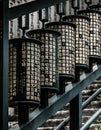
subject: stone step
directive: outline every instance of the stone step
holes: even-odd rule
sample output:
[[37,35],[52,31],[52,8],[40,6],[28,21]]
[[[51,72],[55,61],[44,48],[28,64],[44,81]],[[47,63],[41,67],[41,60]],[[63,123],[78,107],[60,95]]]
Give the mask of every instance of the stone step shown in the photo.
[[90,94],[91,96],[92,92],[89,88],[88,90],[84,90],[82,91],[82,95],[89,95]]
[[91,106],[93,108],[100,108],[101,106],[101,101],[93,101],[88,105]]
[[90,88],[86,90],[82,91],[82,96],[85,96],[89,95],[87,96],[92,95],[96,90],[97,92],[98,87],[96,88],[92,88],[94,89]]
[[84,93],[87,91],[87,93],[93,92],[99,88],[101,87],[101,84],[93,84],[91,85],[81,92]]
[[41,127],[36,130],[53,130],[55,128],[53,127]]
[[[82,122],[82,123],[86,123],[86,121],[88,121],[91,117],[93,114],[89,116],[83,115]],[[101,124],[101,115],[95,120],[94,124]]]
[[86,88],[86,89],[81,92],[85,93],[87,90],[87,93],[95,91],[95,89],[101,88],[100,87],[100,85],[92,85]]
[[98,104],[101,104],[101,100],[99,100],[95,99],[95,100],[91,102],[91,106],[92,105],[96,104],[94,105]]
[[92,115],[99,109],[95,108],[87,108],[83,110],[82,114],[86,116],[87,115]]
[[84,123],[90,119],[91,117],[92,116],[84,115],[83,115],[82,119],[82,123]]
[[83,102],[88,99],[90,95],[83,95],[82,100]]
[[97,98],[96,96],[96,100],[97,100],[101,101],[101,96],[100,94]]
[[86,108],[89,108],[87,109],[92,108],[100,108],[101,106],[101,101],[93,101],[89,104],[88,104]]
[[69,110],[60,110],[62,111],[58,111],[52,118],[52,119],[56,118],[60,119],[63,118],[67,118],[65,117],[69,116]]
[[[57,127],[41,127],[36,130],[53,130]],[[64,130],[70,130],[70,126],[66,126],[65,125]]]
[[70,130],[70,126],[66,126],[65,125],[64,130]]
[[64,118],[60,119],[49,119],[41,126],[45,127],[49,127],[50,126],[55,127],[61,123],[64,119]]

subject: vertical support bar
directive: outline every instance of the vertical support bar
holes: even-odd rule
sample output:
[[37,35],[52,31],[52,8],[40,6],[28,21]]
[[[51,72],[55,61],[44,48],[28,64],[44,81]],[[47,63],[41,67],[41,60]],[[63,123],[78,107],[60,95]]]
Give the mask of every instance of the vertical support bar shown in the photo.
[[82,124],[82,96],[81,91],[72,101],[71,99],[70,106],[70,130],[79,130],[81,128]]
[[57,94],[61,94],[65,93],[65,86],[66,86],[65,82],[65,78],[59,77],[59,93]]
[[29,109],[28,105],[24,104],[19,104],[18,109],[18,124],[20,125],[24,124],[29,121]]
[[0,28],[0,124],[1,122],[0,129],[3,130],[8,130],[8,55],[9,51],[8,46],[8,7],[9,3],[8,5],[8,0],[1,0],[0,3],[0,25],[1,23]]
[[44,108],[48,106],[48,90],[47,90],[43,88],[41,90],[41,96],[40,97],[41,101],[40,102],[41,106],[39,107]]

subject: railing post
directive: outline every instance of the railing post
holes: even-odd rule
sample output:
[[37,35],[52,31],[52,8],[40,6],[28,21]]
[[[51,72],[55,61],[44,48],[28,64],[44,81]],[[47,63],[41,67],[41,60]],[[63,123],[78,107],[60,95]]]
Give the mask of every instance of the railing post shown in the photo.
[[1,122],[0,129],[3,130],[8,130],[8,7],[9,3],[8,5],[8,0],[0,0],[0,124]]
[[82,124],[82,96],[81,91],[72,101],[71,99],[70,106],[70,130],[79,130],[81,128]]

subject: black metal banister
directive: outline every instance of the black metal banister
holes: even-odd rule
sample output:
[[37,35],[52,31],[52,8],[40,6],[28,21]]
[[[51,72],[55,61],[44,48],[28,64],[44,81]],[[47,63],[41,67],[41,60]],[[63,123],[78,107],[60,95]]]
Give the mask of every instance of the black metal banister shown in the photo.
[[[93,101],[93,99],[97,97],[101,92],[101,88],[99,88],[96,92],[89,97],[82,105],[82,109],[86,108],[88,104],[92,101]],[[61,130],[68,122],[69,124],[70,119],[69,115],[68,117],[64,119],[65,120],[61,122],[54,130]]]

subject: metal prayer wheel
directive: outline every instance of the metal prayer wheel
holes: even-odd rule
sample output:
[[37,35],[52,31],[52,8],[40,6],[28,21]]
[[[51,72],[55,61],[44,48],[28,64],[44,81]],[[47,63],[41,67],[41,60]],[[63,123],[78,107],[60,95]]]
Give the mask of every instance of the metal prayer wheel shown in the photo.
[[59,68],[58,66],[59,73],[59,77],[62,78],[63,78],[68,81],[72,81],[75,77],[75,26],[76,28],[75,24],[71,23],[69,23],[60,21],[58,22],[53,22],[46,24],[46,28],[60,32],[61,32],[61,38],[59,42],[58,43],[59,60]]
[[54,92],[58,91],[59,82],[58,67],[58,45],[60,33],[59,32],[46,29],[36,29],[38,30],[34,30],[27,32],[27,36],[31,38],[35,38],[38,39],[44,43],[41,47],[41,80],[40,78],[41,82],[41,89],[46,89],[50,91]]
[[59,42],[58,43],[59,60],[59,64],[58,68],[59,74],[59,88],[60,86],[59,91],[60,89],[59,93],[64,93],[65,91],[65,85],[66,87],[65,82],[68,81],[66,82],[71,81],[73,81],[75,77],[75,26],[76,28],[75,24],[74,24],[60,21],[58,22],[53,22],[46,24],[46,28],[60,32],[61,32],[61,37]]
[[38,40],[29,38],[19,38],[15,39],[11,39],[9,42],[9,97],[10,105],[12,106],[18,104],[34,105],[39,105],[40,101],[40,47],[42,44],[43,43]]
[[67,16],[63,17],[63,20],[67,22],[71,22],[75,24],[76,24],[76,44],[75,42],[76,46],[75,44],[76,48],[75,47],[76,54],[76,62],[75,64],[76,68],[76,72],[80,70],[81,71],[87,71],[89,68],[89,57],[88,59],[89,53],[89,25],[90,19],[88,17],[76,15],[70,15],[72,16]]
[[90,65],[93,63],[101,63],[101,13],[100,11],[90,10],[82,10],[78,12],[81,16],[82,15],[86,16],[90,18],[90,30],[89,34],[90,38],[90,45],[89,49],[90,53],[89,55]]

